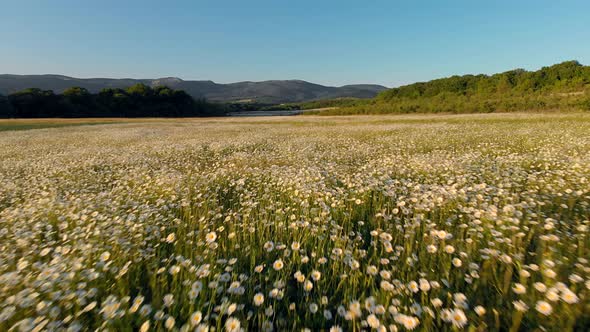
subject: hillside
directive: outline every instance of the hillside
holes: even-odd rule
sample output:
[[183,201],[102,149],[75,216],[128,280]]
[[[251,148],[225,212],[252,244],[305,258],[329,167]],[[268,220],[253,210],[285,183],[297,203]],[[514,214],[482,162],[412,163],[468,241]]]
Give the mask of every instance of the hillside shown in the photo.
[[299,80],[277,80],[257,82],[241,82],[226,84],[221,84],[210,81],[198,81],[184,80],[172,77],[155,79],[123,79],[95,78],[83,79],[57,75],[15,75],[5,74],[0,76],[0,94],[6,95],[29,88],[38,88],[44,90],[52,90],[56,93],[60,93],[71,87],[79,87],[87,89],[90,93],[97,93],[104,88],[125,88],[140,83],[153,87],[162,86],[167,86],[173,89],[184,90],[194,98],[205,98],[209,100],[223,102],[248,101],[271,104],[302,102],[316,100],[346,97],[363,98],[372,98],[388,88],[378,85],[348,85],[340,87],[330,87]]
[[496,94],[565,91],[584,89],[590,82],[590,66],[584,66],[576,61],[568,61],[531,72],[521,69],[517,69],[489,76],[481,74],[476,75],[453,76],[448,78],[438,79],[427,82],[422,82],[391,89],[381,93],[378,98],[389,100],[402,97],[412,98],[431,97],[446,93],[464,95]]
[[407,85],[383,91],[375,98],[368,100],[360,100],[322,101],[309,104],[315,107],[319,105],[327,105],[339,107],[322,113],[327,115],[348,114],[418,113],[442,112],[457,113],[541,110],[590,109],[590,66],[585,66],[576,61],[569,61],[542,68],[536,71],[529,71],[518,69],[492,75],[471,75],[455,76]]

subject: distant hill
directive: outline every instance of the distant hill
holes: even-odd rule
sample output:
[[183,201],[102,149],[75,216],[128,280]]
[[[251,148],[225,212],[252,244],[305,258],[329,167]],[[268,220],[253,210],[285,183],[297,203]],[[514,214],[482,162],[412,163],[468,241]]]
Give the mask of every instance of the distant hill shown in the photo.
[[145,84],[152,87],[163,86],[185,91],[194,98],[205,98],[212,101],[230,102],[245,101],[276,104],[281,103],[291,103],[344,97],[365,98],[372,98],[381,92],[387,90],[385,86],[364,84],[354,85],[348,85],[340,87],[330,87],[299,80],[277,80],[257,82],[242,82],[226,84],[220,84],[210,81],[192,81],[171,77],[155,79],[123,79],[95,78],[83,79],[59,75],[20,75],[2,74],[0,78],[0,94],[6,95],[29,88],[38,88],[44,90],[52,90],[56,93],[60,93],[71,87],[79,87],[87,89],[90,93],[96,93],[105,88],[125,88],[138,83]]

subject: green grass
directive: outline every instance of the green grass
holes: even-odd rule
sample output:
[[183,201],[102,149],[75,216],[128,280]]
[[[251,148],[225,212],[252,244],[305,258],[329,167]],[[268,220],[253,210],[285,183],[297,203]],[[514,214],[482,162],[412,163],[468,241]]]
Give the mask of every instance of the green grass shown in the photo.
[[19,120],[0,120],[0,131],[12,131],[51,128],[55,128],[86,125],[91,125],[110,124],[117,123],[117,120],[109,120],[103,121],[95,119],[91,119],[87,120],[83,119],[33,119],[27,120],[21,119]]

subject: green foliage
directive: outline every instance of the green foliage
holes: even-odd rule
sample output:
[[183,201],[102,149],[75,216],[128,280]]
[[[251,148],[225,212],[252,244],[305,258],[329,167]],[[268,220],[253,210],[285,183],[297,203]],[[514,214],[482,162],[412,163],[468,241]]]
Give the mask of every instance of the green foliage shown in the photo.
[[29,88],[31,89],[26,89],[8,96],[8,100],[14,110],[14,116],[26,118],[35,117],[57,117],[61,111],[63,105],[62,104],[59,97],[50,90],[43,90],[36,88]]
[[61,94],[65,97],[83,97],[90,96],[90,94],[88,90],[84,88],[78,87],[72,87],[67,89]]
[[445,93],[468,96],[519,93],[525,92],[527,93],[557,91],[563,92],[580,90],[590,83],[590,67],[581,65],[578,61],[569,61],[548,67],[544,67],[538,71],[530,72],[518,69],[490,76],[484,75],[472,75],[456,76],[403,86],[385,91],[379,94],[378,99],[388,101],[398,98],[408,98],[433,97]]
[[357,106],[366,103],[366,99],[350,98],[339,98],[335,99],[330,99],[313,101],[309,102],[301,103],[299,105],[301,109],[314,109],[336,107],[344,107]]
[[130,95],[134,96],[145,97],[152,95],[153,91],[150,87],[144,84],[139,83],[131,86],[127,88],[126,92]]
[[0,117],[11,118],[66,117],[70,118],[79,117],[167,117],[218,116],[224,114],[224,110],[221,106],[209,103],[204,100],[195,100],[184,91],[171,89],[167,87],[159,87],[153,88],[142,84],[138,84],[125,89],[105,88],[97,94],[92,94],[86,89],[78,87],[67,88],[61,95],[56,95],[51,91],[46,91],[34,88],[21,91],[8,96],[3,103],[0,97]]
[[4,96],[0,95],[0,118],[6,118],[13,117],[14,113],[14,109],[8,100],[9,99]]
[[590,109],[586,96],[590,90],[590,66],[584,66],[576,61],[568,61],[531,72],[519,69],[493,75],[473,75],[455,76],[407,85],[382,92],[376,98],[369,100],[343,101],[337,100],[317,102],[306,108],[337,107],[336,109],[307,113],[327,115],[350,114],[420,113],[479,113],[525,111]]

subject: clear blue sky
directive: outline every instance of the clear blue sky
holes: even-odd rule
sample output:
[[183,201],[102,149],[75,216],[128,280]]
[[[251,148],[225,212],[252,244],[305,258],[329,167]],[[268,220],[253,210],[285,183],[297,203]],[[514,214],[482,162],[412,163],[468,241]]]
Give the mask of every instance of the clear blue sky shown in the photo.
[[440,0],[424,1],[362,1],[280,0],[198,1],[143,1],[119,0],[115,1],[3,0],[0,4],[0,73],[27,74],[55,73],[79,77],[120,77],[149,78],[176,76],[185,79],[209,79],[217,82],[254,81],[273,79],[301,79],[323,84],[375,83],[393,86],[456,74],[475,73],[494,73],[516,68],[534,69],[566,60],[576,59],[590,65],[590,1],[502,1],[444,1]]

